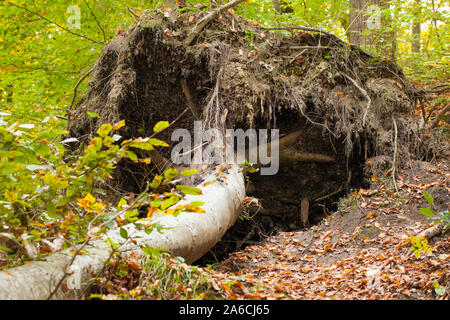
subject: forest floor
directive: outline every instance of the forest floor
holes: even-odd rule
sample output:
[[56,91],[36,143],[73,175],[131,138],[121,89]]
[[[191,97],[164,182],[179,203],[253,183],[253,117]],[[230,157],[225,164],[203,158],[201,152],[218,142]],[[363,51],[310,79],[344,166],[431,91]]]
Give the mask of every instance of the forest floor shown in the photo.
[[[421,213],[418,209],[429,206],[423,196],[424,189],[431,194],[435,201],[434,206],[440,210],[448,210],[450,205],[448,194],[450,190],[448,183],[449,171],[448,162],[435,165],[424,162],[415,161],[399,173],[397,184],[399,192],[397,196],[384,178],[375,181],[370,189],[361,189],[347,198],[347,206],[327,218],[319,225],[305,231],[280,233],[267,239],[263,244],[247,247],[244,251],[233,253],[222,265],[219,270],[223,271],[222,281],[232,274],[243,279],[233,290],[227,290],[227,298],[236,298],[245,297],[248,292],[247,286],[259,286],[270,289],[259,293],[265,298],[280,297],[298,299],[448,299],[448,294],[450,271],[450,236],[448,232],[430,239],[429,245],[432,250],[420,252],[417,257],[413,252],[410,237],[418,234],[433,225],[432,221]],[[447,292],[439,297],[433,288],[439,286],[447,287]]]
[[[319,224],[309,229],[293,232],[281,232],[256,245],[247,246],[244,250],[232,253],[227,259],[218,264],[201,268],[187,265],[173,257],[162,267],[167,270],[185,270],[185,275],[194,273],[201,278],[178,279],[156,278],[158,272],[141,269],[138,263],[128,260],[125,267],[126,272],[119,275],[108,270],[105,274],[110,279],[94,291],[104,299],[118,299],[117,292],[128,297],[144,299],[177,298],[231,299],[442,299],[449,299],[450,277],[450,233],[444,232],[413,246],[412,237],[433,226],[434,222],[420,212],[420,208],[431,207],[424,196],[424,190],[434,198],[432,207],[435,215],[450,208],[448,179],[450,175],[449,161],[443,161],[436,164],[418,161],[412,161],[398,173],[396,181],[398,191],[397,195],[390,175],[377,178],[373,176],[371,188],[353,192],[340,201],[339,210],[330,215]],[[203,291],[196,292],[196,287],[203,281]],[[169,296],[164,296],[163,290],[172,292]],[[186,296],[186,292],[196,294]]]

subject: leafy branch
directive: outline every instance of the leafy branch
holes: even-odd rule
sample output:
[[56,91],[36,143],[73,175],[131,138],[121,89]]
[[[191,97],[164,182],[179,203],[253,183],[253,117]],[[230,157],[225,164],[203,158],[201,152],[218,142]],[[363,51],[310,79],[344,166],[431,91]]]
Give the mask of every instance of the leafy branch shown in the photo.
[[67,32],[71,34],[82,38],[90,41],[94,43],[103,43],[106,41],[101,41],[95,40],[85,35],[77,33],[65,27],[60,24],[45,17],[37,12],[36,12],[25,7],[23,7],[12,2],[9,2],[9,4],[20,9],[37,16],[46,21],[57,26]]

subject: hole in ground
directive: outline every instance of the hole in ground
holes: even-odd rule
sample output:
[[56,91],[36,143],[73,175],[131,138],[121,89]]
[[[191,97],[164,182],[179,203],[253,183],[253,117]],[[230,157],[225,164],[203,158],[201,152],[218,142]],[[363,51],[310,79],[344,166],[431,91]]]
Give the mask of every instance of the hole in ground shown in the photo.
[[[211,264],[219,263],[226,259],[231,253],[244,250],[247,246],[260,244],[269,236],[275,235],[279,232],[283,232],[303,230],[319,224],[325,218],[338,210],[339,200],[347,195],[348,191],[342,191],[332,196],[325,201],[318,203],[311,204],[309,216],[310,218],[310,225],[305,228],[300,221],[294,222],[287,225],[283,225],[279,223],[279,219],[274,219],[269,215],[258,213],[250,218],[246,218],[240,217],[234,225],[227,231],[219,242],[202,257],[196,261],[191,265],[204,266]],[[358,186],[364,187],[363,182]],[[355,184],[353,187],[356,188]]]

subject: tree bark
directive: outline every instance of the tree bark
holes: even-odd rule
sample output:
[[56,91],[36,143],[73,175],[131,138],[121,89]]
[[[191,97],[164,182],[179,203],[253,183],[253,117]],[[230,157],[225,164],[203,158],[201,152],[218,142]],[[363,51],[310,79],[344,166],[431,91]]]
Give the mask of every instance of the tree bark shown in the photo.
[[[378,14],[375,12],[389,9],[389,0],[374,0],[370,1],[366,0],[349,0],[350,11],[349,12],[349,28],[348,32],[349,42],[366,49],[370,49],[380,55],[395,60],[396,46],[396,34],[394,30],[386,30],[392,24],[392,16],[388,13],[382,13]],[[369,14],[369,11],[376,13]]]
[[365,38],[363,34],[366,29],[365,13],[365,9],[367,4],[367,0],[349,0],[349,24],[348,28],[349,28],[348,32],[349,42],[353,44],[361,47],[365,46],[366,42]]
[[421,7],[421,1],[419,0],[415,0],[414,16],[412,28],[412,33],[411,48],[412,52],[417,53],[419,53],[421,48],[421,25],[420,21]]

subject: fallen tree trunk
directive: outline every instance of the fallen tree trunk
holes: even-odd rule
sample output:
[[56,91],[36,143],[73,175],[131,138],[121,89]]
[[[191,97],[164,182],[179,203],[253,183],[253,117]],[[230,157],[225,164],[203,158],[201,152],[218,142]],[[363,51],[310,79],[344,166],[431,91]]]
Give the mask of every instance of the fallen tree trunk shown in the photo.
[[[147,246],[157,248],[164,248],[176,255],[182,256],[188,264],[198,259],[219,241],[228,228],[234,224],[240,213],[240,205],[245,196],[244,179],[237,164],[228,169],[228,173],[221,176],[221,180],[202,187],[203,195],[189,196],[178,204],[186,204],[192,201],[204,201],[205,214],[182,212],[178,216],[168,215],[161,215],[151,220],[168,229],[163,229],[162,233],[155,230],[148,235],[131,224],[124,226],[133,241],[125,241],[120,235],[118,230],[111,230],[100,240],[94,240],[87,246],[83,248],[83,253],[77,255],[71,264],[76,247],[50,255],[41,261],[36,261],[14,268],[0,272],[0,299],[46,299],[51,296],[56,299],[69,298],[79,298],[85,293],[91,278],[99,275],[112,251],[105,240],[107,237],[116,243],[120,243],[119,250],[125,254],[133,252],[138,256],[143,254],[141,248]],[[206,181],[216,180],[216,172],[207,177]]]
[[[279,154],[282,166],[276,176],[251,176],[256,196],[261,199],[267,215],[281,230],[295,221],[293,228],[301,227],[314,219],[309,202],[324,199],[351,186],[353,180],[362,179],[362,170],[366,159],[375,155],[393,155],[392,122],[398,125],[398,166],[404,158],[422,156],[424,152],[411,111],[415,108],[416,90],[397,66],[380,60],[355,47],[349,46],[334,36],[314,29],[303,30],[320,34],[301,33],[290,36],[276,34],[254,25],[227,11],[217,10],[210,14],[200,11],[187,11],[174,18],[175,12],[164,9],[144,13],[130,29],[119,32],[105,47],[100,58],[93,69],[88,91],[71,112],[67,128],[70,136],[86,143],[103,123],[115,123],[125,119],[126,125],[118,133],[125,139],[152,136],[154,124],[164,120],[176,121],[157,137],[169,143],[174,129],[182,128],[192,132],[199,117],[206,128],[279,129],[281,135],[286,134],[286,149]],[[188,263],[196,260],[211,248],[237,219],[241,202],[245,195],[243,175],[234,164],[221,181],[201,187],[203,194],[187,200],[204,201],[205,214],[183,213],[176,217],[169,215],[158,217],[156,221],[170,229],[148,235],[128,224],[128,234],[136,243],[129,241],[120,246],[122,252],[139,251],[141,246],[162,247],[184,257]],[[84,282],[100,271],[111,253],[104,241],[91,242],[86,254],[77,255],[71,265],[73,256],[69,250],[51,255],[44,261],[36,261],[20,267],[0,272],[0,299],[45,299],[53,294],[53,298],[79,297],[85,287]],[[146,164],[123,160],[119,163],[114,182],[124,191],[139,193],[157,169]],[[161,168],[170,156],[170,151],[162,151],[160,158]],[[110,238],[122,241],[118,230],[108,232]],[[89,112],[98,113],[98,118],[89,117]],[[217,179],[214,173],[205,178]],[[153,156],[143,153],[142,158]]]

